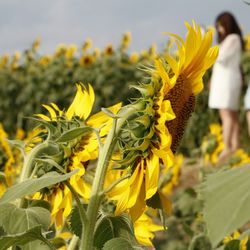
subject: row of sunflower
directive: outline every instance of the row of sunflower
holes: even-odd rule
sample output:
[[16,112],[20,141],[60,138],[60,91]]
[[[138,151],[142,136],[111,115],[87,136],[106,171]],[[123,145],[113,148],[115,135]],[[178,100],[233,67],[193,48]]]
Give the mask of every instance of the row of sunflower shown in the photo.
[[[42,106],[47,110],[48,114],[38,114],[31,118],[37,126],[33,132],[27,139],[10,141],[11,145],[18,148],[23,159],[23,165],[14,164],[18,159],[14,157],[5,139],[1,140],[3,151],[2,177],[7,180],[1,183],[2,195],[0,202],[0,223],[3,232],[0,241],[1,250],[15,245],[23,249],[53,249],[62,247],[69,249],[142,249],[143,245],[151,246],[155,231],[162,230],[167,225],[156,225],[152,218],[158,210],[164,222],[165,214],[170,214],[172,209],[169,197],[173,187],[177,185],[182,159],[174,156],[184,133],[186,123],[194,110],[196,96],[203,90],[203,74],[213,65],[218,53],[218,47],[212,47],[212,34],[210,30],[203,35],[199,26],[194,21],[192,25],[185,23],[188,31],[186,41],[176,35],[172,36],[178,48],[178,57],[167,54],[163,57],[154,56],[153,65],[143,68],[148,77],[148,81],[133,86],[138,93],[129,104],[123,106],[120,102],[98,112],[94,112],[95,93],[91,85],[78,83],[76,95],[67,109],[53,103]],[[12,159],[11,166],[13,182],[8,182],[8,159]],[[66,56],[73,55],[73,51]],[[8,138],[6,134],[2,138]],[[14,177],[17,172],[18,178]]]
[[94,48],[91,39],[87,39],[79,48],[74,44],[68,45],[60,44],[53,53],[44,55],[39,52],[40,40],[34,41],[31,47],[23,52],[17,52],[12,55],[6,54],[0,57],[0,83],[1,91],[0,96],[1,100],[0,105],[0,119],[12,136],[17,127],[21,127],[26,130],[33,126],[21,117],[28,116],[33,113],[41,113],[42,111],[40,104],[54,102],[62,106],[68,106],[73,97],[72,90],[72,82],[91,82],[95,89],[96,98],[95,111],[103,107],[112,105],[120,101],[127,102],[127,98],[133,94],[129,88],[129,84],[141,81],[145,74],[138,69],[142,64],[151,63],[156,55],[156,46],[152,45],[149,49],[141,51],[140,53],[135,52],[129,53],[128,49],[131,42],[131,34],[128,32],[123,34],[120,44],[116,47],[109,43],[104,49]]
[[[129,53],[129,46],[131,42],[131,34],[128,32],[123,34],[120,44],[116,47],[111,44],[102,49],[94,47],[92,41],[88,38],[79,48],[75,45],[59,45],[53,53],[44,55],[39,52],[40,40],[34,41],[30,49],[10,55],[6,54],[0,57],[0,120],[12,138],[17,128],[21,128],[27,131],[33,126],[32,121],[22,118],[29,116],[33,113],[42,113],[41,104],[53,102],[63,107],[68,106],[73,96],[71,83],[80,82],[90,82],[95,90],[96,99],[94,109],[96,111],[103,107],[111,106],[120,101],[127,104],[129,97],[135,96],[137,92],[133,89],[128,88],[130,84],[134,84],[138,82],[148,82],[147,76],[145,71],[141,70],[142,65],[152,66],[157,53],[156,46],[153,44],[149,49],[138,52]],[[205,89],[197,99],[196,109],[187,128],[187,132],[180,149],[182,153],[189,154],[191,149],[199,146],[203,137],[207,131],[207,124],[218,121],[218,116],[212,111],[207,111],[208,90],[207,83],[209,76],[209,72],[204,76]],[[244,53],[243,60],[243,68],[246,78],[250,76],[250,58],[249,49]],[[170,51],[178,53],[178,50],[174,51],[174,39],[169,39],[164,46],[160,53],[162,57]],[[249,36],[246,36],[246,48],[249,48]],[[192,126],[199,122],[199,126]],[[244,126],[241,126],[245,132]]]

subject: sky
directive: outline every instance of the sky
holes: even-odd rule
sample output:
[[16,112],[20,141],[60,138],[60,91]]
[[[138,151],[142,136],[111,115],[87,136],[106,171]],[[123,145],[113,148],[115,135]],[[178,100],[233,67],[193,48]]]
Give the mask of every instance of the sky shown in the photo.
[[94,47],[103,47],[110,42],[118,46],[123,32],[128,31],[132,32],[132,43],[130,48],[131,52],[148,48],[152,43],[156,43],[160,47],[163,45],[167,38],[161,33],[165,31],[175,33],[184,36],[186,31],[184,23],[193,19],[204,26],[213,25],[216,17],[219,13],[226,10],[232,12],[240,24],[244,34],[250,33],[250,5],[246,5],[242,0],[154,0],[44,0],[40,1],[36,0],[0,0],[0,54],[9,53],[13,53],[18,50],[22,51],[28,48],[37,37],[41,38],[42,42],[40,50],[41,53],[51,53],[59,43],[81,45],[86,38],[92,38]]

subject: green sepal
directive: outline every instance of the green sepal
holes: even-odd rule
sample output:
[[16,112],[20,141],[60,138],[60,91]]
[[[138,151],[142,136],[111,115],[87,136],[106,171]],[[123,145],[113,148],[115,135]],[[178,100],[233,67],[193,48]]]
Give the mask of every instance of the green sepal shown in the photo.
[[73,140],[77,138],[87,134],[93,131],[94,130],[90,127],[86,126],[84,127],[80,127],[71,129],[63,133],[56,141],[56,142],[61,143],[68,142]]

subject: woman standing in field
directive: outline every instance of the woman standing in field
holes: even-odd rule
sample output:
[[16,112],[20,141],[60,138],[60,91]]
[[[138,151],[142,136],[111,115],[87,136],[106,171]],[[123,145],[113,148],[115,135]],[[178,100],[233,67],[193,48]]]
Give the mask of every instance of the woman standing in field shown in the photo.
[[239,147],[239,122],[238,113],[240,96],[242,85],[242,77],[240,64],[241,54],[243,47],[243,40],[241,31],[234,16],[228,12],[224,12],[219,15],[216,20],[216,27],[219,45],[219,55],[213,68],[211,80],[209,100],[209,107],[220,110],[219,111],[220,118],[222,122],[224,149],[221,153],[219,158],[223,159],[228,156]]

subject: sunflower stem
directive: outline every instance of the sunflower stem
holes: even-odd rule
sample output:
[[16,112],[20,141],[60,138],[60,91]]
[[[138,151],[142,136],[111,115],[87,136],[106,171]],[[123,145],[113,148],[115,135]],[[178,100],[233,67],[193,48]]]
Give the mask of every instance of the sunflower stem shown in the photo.
[[32,170],[33,162],[36,157],[40,151],[41,151],[47,147],[48,147],[48,143],[47,142],[43,142],[32,149],[29,154],[25,156],[24,161],[23,167],[22,170],[20,177],[19,183],[20,183],[26,180],[30,177]]
[[109,163],[111,158],[117,141],[117,137],[123,125],[130,116],[134,114],[135,110],[134,106],[126,109],[124,113],[122,118],[114,118],[112,127],[108,135],[104,145],[100,150],[100,154],[98,160],[96,171],[92,187],[90,201],[87,209],[87,213],[88,223],[83,226],[80,248],[78,249],[85,250],[93,250],[94,248],[93,243],[94,245],[94,231],[99,209],[104,196],[103,192],[104,182]]
[[77,193],[74,188],[69,182],[70,181],[65,181],[66,186],[68,187],[74,197],[75,200],[77,204],[77,206],[79,210],[80,217],[82,225],[84,225],[88,224],[88,221],[86,213],[83,206]]
[[74,235],[71,240],[69,245],[67,249],[70,250],[75,250],[79,240],[79,237],[75,235]]
[[[33,164],[33,162],[38,154],[47,147],[48,147],[48,145],[47,141],[40,144],[39,144],[30,151],[29,154],[24,157],[24,162],[22,170],[19,181],[19,183],[21,183],[28,179],[32,176],[33,168],[32,170]],[[22,198],[19,203],[19,207],[22,208],[25,202],[25,200],[26,199]]]

